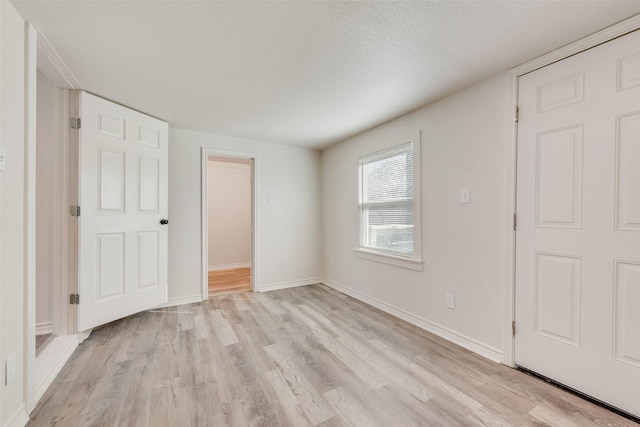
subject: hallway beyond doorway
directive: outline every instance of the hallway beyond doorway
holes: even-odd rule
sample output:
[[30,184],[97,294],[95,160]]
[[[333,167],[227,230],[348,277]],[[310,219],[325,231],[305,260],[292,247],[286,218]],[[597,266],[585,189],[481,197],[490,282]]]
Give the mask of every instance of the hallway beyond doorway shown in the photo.
[[209,296],[240,292],[251,291],[251,267],[243,267],[245,268],[240,268],[220,270],[212,270],[208,272],[208,292]]

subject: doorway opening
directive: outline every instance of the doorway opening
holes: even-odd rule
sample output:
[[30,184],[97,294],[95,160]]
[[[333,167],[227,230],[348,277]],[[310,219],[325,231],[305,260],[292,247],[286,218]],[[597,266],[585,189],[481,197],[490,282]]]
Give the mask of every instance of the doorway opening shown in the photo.
[[251,291],[252,237],[252,189],[253,159],[228,157],[209,155],[207,159],[207,226],[208,258],[207,262],[208,296],[247,291]]
[[257,274],[256,268],[257,262],[256,244],[257,206],[256,202],[257,192],[256,177],[258,169],[258,158],[255,154],[203,148],[202,155],[202,227],[203,267],[202,284],[203,300],[214,296],[255,290]]
[[60,222],[61,216],[55,213],[60,207],[60,189],[61,179],[59,164],[62,159],[58,147],[55,129],[58,127],[56,123],[57,110],[55,103],[57,88],[38,68],[37,78],[36,189],[36,329],[35,344],[37,357],[58,336],[65,334],[66,325],[57,313],[61,307],[56,302],[56,296],[61,279],[59,268],[62,262],[60,258],[61,252],[57,247],[61,237],[57,233],[62,228]]

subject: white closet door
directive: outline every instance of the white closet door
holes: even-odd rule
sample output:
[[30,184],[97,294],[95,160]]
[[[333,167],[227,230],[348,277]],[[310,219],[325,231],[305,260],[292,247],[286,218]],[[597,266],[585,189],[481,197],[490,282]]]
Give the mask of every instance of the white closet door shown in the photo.
[[515,358],[517,365],[527,368],[640,417],[640,32],[636,32],[523,76],[519,81],[518,166],[517,212],[518,216],[516,276],[516,317]]
[[79,197],[81,210],[79,220],[79,283],[78,330],[82,331],[159,305],[167,301],[167,267],[168,225],[161,223],[168,215],[168,124],[161,121],[87,93],[80,93],[79,166]]

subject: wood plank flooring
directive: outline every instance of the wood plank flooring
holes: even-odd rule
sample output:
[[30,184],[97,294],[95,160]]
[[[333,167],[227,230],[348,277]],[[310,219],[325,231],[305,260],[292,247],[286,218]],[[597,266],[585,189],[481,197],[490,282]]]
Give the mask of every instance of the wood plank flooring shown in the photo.
[[251,291],[251,271],[249,267],[246,268],[241,268],[221,270],[213,270],[208,272],[208,288],[209,296],[221,295],[229,293]]
[[323,285],[315,285],[269,292],[222,295],[201,303],[148,311],[99,328],[80,346],[35,409],[29,426],[389,426],[630,426],[634,423],[533,377],[488,360]]

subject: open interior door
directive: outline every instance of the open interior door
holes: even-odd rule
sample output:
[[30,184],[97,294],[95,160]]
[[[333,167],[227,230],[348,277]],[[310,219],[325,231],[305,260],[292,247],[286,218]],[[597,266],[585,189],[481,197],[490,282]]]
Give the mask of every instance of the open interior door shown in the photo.
[[79,92],[80,125],[79,130],[79,209],[78,286],[79,300],[77,325],[80,332],[167,302],[168,190],[168,123],[159,120],[84,92]]

